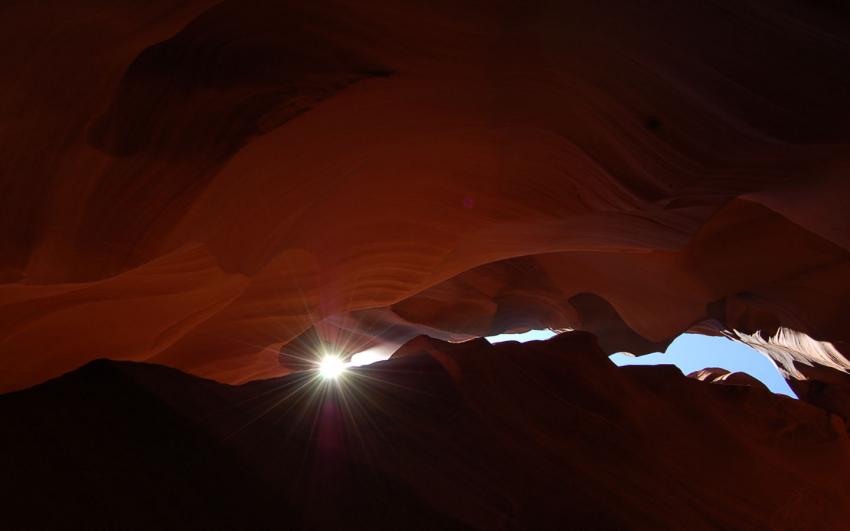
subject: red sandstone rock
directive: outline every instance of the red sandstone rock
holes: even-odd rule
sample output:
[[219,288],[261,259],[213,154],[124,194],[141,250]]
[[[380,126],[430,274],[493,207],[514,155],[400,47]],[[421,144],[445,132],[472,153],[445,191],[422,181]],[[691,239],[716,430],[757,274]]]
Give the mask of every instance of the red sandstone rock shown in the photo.
[[747,373],[741,372],[731,372],[727,370],[719,368],[712,367],[689,373],[688,377],[711,383],[727,385],[743,385],[762,388],[767,391],[767,387],[760,381]]
[[[707,318],[745,333],[789,328],[832,343],[846,355],[850,338],[850,269],[847,171],[850,166],[850,57],[845,40],[850,23],[840,3],[734,2],[711,3],[475,2],[200,1],[194,2],[100,2],[84,8],[75,2],[15,3],[2,10],[0,157],[0,390],[29,386],[99,357],[157,362],[229,383],[286,373],[278,351],[315,326],[341,329],[371,345],[396,345],[424,330],[457,339],[534,326],[594,330],[605,351],[651,352]],[[359,312],[377,316],[361,328]]]

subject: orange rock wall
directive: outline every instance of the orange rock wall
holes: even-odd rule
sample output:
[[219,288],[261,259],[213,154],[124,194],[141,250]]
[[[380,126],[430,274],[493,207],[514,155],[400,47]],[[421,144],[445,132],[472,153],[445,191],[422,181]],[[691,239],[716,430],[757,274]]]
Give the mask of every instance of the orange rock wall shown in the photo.
[[648,352],[708,318],[747,333],[786,326],[848,351],[850,290],[850,98],[849,12],[840,3],[766,2],[444,2],[356,1],[281,2],[154,2],[16,3],[3,7],[0,124],[0,390],[26,387],[98,357],[154,361],[231,383],[284,373],[277,351],[318,324],[364,338],[356,344],[400,343],[420,331],[457,339],[532,326],[586,329],[598,333],[603,350]]

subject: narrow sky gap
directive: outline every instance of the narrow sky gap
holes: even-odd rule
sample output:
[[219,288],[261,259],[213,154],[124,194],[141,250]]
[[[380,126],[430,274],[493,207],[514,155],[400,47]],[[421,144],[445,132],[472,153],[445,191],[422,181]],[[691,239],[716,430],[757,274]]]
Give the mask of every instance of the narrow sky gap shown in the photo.
[[[682,334],[671,343],[666,352],[660,352],[637,356],[621,353],[611,355],[610,359],[619,366],[630,365],[651,365],[668,364],[675,365],[686,375],[692,372],[709,367],[718,367],[734,372],[744,372],[760,380],[773,392],[787,395],[796,398],[796,396],[771,360],[761,353],[743,344],[720,337],[714,337],[697,334]],[[550,330],[533,330],[520,334],[503,334],[487,337],[488,341],[494,343],[512,340],[522,342],[548,339],[556,334]]]
[[[632,356],[626,353],[616,353],[609,357],[617,366],[634,365],[653,365],[668,364],[676,366],[686,375],[692,372],[709,367],[718,367],[734,372],[744,372],[763,382],[772,392],[797,398],[775,365],[767,356],[743,344],[720,337],[715,337],[698,334],[682,334],[671,343],[666,352],[659,352],[638,356]],[[501,334],[485,337],[491,343],[510,341],[523,342],[548,339],[556,335],[552,330],[544,329],[515,334]],[[377,349],[370,349],[354,355],[345,366],[355,366],[366,365],[387,359],[391,353]]]
[[384,348],[372,348],[353,354],[346,366],[353,367],[367,365],[377,362],[386,360],[391,356],[392,352]]
[[531,330],[525,333],[513,334],[501,334],[485,337],[491,343],[496,343],[506,341],[514,341],[525,342],[535,340],[543,340],[548,339],[556,335],[553,331],[546,329],[542,330]]
[[698,334],[682,334],[672,342],[665,353],[653,353],[642,356],[631,356],[620,352],[609,357],[617,366],[630,365],[647,365],[670,364],[675,365],[685,374],[709,367],[718,367],[734,372],[744,372],[760,380],[773,392],[787,395],[796,398],[796,396],[775,365],[767,356],[741,343],[721,337],[715,337]]

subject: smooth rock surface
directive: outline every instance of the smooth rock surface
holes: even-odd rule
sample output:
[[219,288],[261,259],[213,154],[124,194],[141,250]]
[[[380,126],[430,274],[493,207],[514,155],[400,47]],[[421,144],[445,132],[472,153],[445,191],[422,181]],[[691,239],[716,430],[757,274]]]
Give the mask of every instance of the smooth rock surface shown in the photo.
[[159,363],[231,384],[287,373],[280,349],[315,328],[342,328],[371,345],[394,347],[420,333],[459,339],[533,327],[593,331],[606,351],[652,352],[708,318],[728,330],[771,335],[782,326],[832,344],[844,357],[850,340],[850,179],[850,15],[842,2],[664,2],[364,1],[201,0],[177,2],[12,2],[0,16],[0,109],[0,390],[22,389],[101,357]]

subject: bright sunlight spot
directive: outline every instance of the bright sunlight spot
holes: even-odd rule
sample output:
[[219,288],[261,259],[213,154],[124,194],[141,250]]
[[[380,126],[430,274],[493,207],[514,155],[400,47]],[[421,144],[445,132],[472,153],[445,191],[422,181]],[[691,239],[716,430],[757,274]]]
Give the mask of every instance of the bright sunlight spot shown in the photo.
[[335,379],[344,372],[346,365],[344,361],[338,357],[329,355],[324,357],[320,363],[319,368],[319,374],[324,379]]

